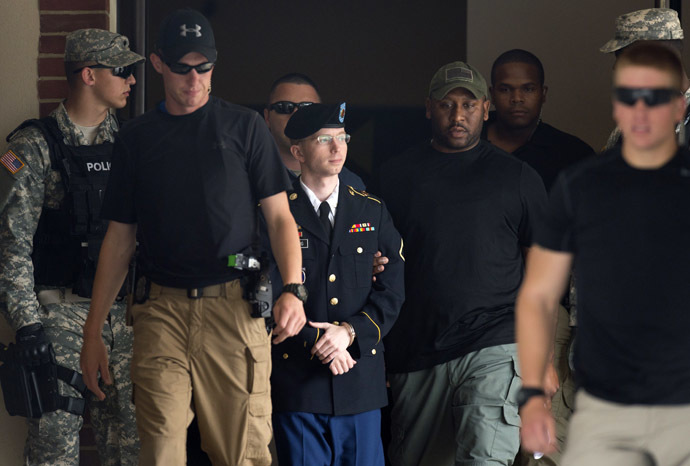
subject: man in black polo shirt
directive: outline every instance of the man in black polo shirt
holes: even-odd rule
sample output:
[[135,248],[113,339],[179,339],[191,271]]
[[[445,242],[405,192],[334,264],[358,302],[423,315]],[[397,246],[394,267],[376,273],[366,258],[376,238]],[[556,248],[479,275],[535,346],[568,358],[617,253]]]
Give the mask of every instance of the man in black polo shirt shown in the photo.
[[490,112],[488,120],[483,129],[482,137],[498,147],[514,155],[532,166],[541,177],[547,190],[551,188],[559,172],[566,167],[594,154],[593,149],[579,138],[559,130],[541,120],[541,115],[548,88],[545,84],[545,75],[543,66],[538,57],[526,50],[515,49],[504,52],[492,64],[490,95],[495,111]]
[[98,371],[107,379],[107,360],[100,330],[122,281],[135,246],[135,235],[139,242],[138,264],[145,279],[137,281],[136,304],[131,310],[134,332],[132,371],[137,408],[137,426],[142,441],[140,465],[184,465],[186,429],[195,412],[198,417],[202,443],[213,464],[272,464],[268,445],[271,439],[270,342],[263,319],[252,318],[250,305],[243,297],[243,280],[248,272],[228,266],[228,256],[246,251],[257,240],[254,228],[259,201],[286,290],[274,304],[275,343],[297,333],[306,321],[302,304],[306,297],[301,278],[301,256],[296,225],[291,215],[285,191],[290,186],[272,138],[257,113],[210,96],[210,82],[217,54],[209,20],[193,9],[176,10],[162,22],[151,63],[164,80],[165,102],[126,125],[115,145],[111,176],[103,203],[102,217],[111,220],[100,256],[89,317],[85,325],[81,364],[88,387],[96,393]]
[[398,320],[385,341],[387,369],[393,398],[390,458],[394,465],[450,465],[463,463],[511,465],[519,446],[519,421],[516,402],[519,378],[514,337],[513,302],[523,275],[523,249],[531,245],[532,225],[547,198],[539,175],[528,165],[480,139],[482,124],[488,117],[489,102],[487,84],[475,68],[456,61],[440,68],[432,79],[426,104],[433,139],[388,162],[382,169],[382,195],[406,244],[405,301]]
[[[263,112],[265,121],[276,142],[282,161],[288,170],[291,181],[295,182],[301,171],[300,163],[290,153],[291,142],[284,133],[287,124],[293,113],[298,109],[316,103],[321,103],[321,98],[316,83],[309,77],[301,73],[288,73],[275,80],[270,89],[267,105]],[[343,183],[363,192],[366,188],[363,180],[357,175],[344,166],[339,176]]]
[[[547,190],[551,188],[559,172],[569,166],[594,154],[593,149],[580,139],[557,129],[541,120],[542,107],[546,100],[547,87],[544,83],[545,77],[542,62],[533,54],[519,48],[502,53],[492,64],[490,92],[495,111],[490,113],[482,137],[498,147],[510,153],[532,166],[541,177]],[[559,309],[552,366],[556,370],[547,373],[549,395],[553,395],[552,410],[558,426],[558,452],[535,461],[531,453],[522,451],[515,460],[522,466],[539,461],[543,466],[559,464],[561,451],[565,441],[568,420],[572,412],[575,388],[568,361],[571,338],[569,303],[564,299]]]
[[574,261],[578,274],[578,336],[574,358],[579,384],[563,465],[688,465],[690,452],[690,340],[686,337],[690,326],[690,249],[687,238],[690,198],[690,152],[679,148],[674,127],[684,116],[685,104],[682,91],[682,66],[676,53],[656,44],[637,44],[623,52],[614,66],[613,115],[623,135],[622,145],[598,157],[563,172],[552,190],[548,211],[529,258],[526,278],[517,302],[517,333],[524,388],[520,392],[523,448],[548,453],[554,449],[554,422],[544,404],[542,378],[553,333],[554,313]]

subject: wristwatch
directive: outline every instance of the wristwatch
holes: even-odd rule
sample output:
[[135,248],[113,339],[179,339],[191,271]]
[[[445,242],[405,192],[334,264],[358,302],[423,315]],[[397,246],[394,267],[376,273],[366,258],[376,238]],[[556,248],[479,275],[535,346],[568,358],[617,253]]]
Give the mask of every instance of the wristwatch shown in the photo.
[[308,295],[307,288],[302,284],[290,283],[292,284],[285,284],[282,289],[282,292],[286,292],[294,294],[296,297],[304,303],[306,303]]
[[545,396],[545,392],[540,388],[528,387],[524,387],[519,390],[517,395],[517,399],[518,409],[519,409],[525,404],[533,397],[538,396]]

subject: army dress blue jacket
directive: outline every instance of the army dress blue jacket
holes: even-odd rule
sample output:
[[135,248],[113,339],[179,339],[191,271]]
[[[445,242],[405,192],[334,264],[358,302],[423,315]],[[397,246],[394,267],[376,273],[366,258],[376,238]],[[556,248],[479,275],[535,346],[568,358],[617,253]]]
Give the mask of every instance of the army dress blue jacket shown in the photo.
[[[316,356],[312,356],[311,349],[323,332],[306,324],[299,334],[272,348],[273,366],[271,380],[274,412],[304,412],[335,415],[357,414],[379,408],[387,404],[385,377],[383,338],[395,322],[404,299],[404,261],[402,241],[385,206],[379,199],[341,183],[331,242],[297,179],[293,184],[294,191],[289,194],[290,209],[298,226],[303,260],[303,279],[309,293],[305,308],[308,321],[333,323],[347,322],[352,325],[356,333],[356,338],[348,350],[357,363],[348,373],[335,376]],[[384,271],[376,276],[376,281],[372,282],[372,267],[374,254],[379,250],[390,259]]]

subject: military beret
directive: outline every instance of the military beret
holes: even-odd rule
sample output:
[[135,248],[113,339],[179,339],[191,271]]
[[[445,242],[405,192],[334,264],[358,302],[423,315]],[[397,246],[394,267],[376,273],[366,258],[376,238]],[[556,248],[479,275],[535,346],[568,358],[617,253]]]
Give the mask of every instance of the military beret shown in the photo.
[[315,133],[323,128],[343,128],[345,124],[346,102],[338,104],[323,104],[315,103],[297,110],[288,121],[284,133],[289,138],[295,140],[303,139]]

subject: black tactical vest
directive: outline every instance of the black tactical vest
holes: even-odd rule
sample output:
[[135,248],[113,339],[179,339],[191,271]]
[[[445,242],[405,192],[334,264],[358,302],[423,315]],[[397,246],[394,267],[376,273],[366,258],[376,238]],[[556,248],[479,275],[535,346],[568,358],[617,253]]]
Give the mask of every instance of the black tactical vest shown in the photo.
[[51,168],[60,172],[65,193],[60,209],[43,208],[33,243],[34,280],[36,285],[63,286],[72,286],[74,293],[84,297],[91,297],[92,288],[99,251],[107,228],[107,222],[100,220],[100,210],[109,172],[113,144],[109,142],[96,145],[71,146],[64,143],[63,136],[55,119],[51,117],[32,119],[24,122],[7,137],[8,142],[14,133],[25,127],[34,126],[41,130],[50,150]]

